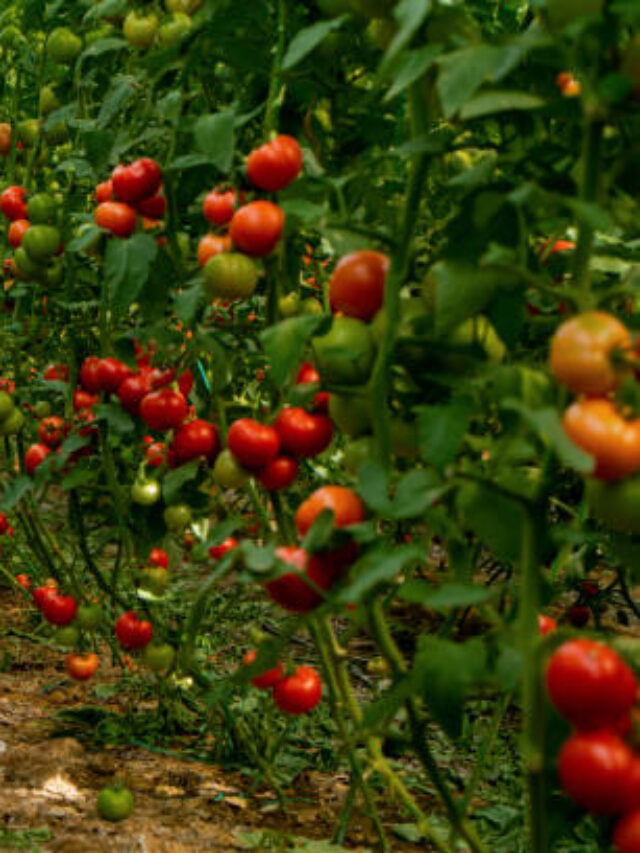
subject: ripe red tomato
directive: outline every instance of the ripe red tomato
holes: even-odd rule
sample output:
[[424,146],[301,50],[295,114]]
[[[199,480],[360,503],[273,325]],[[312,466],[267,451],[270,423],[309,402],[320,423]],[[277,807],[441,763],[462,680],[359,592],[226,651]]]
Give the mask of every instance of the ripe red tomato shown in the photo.
[[27,220],[27,205],[25,201],[26,193],[26,189],[19,186],[10,186],[0,194],[0,209],[4,215],[12,221],[19,220]]
[[[296,377],[296,385],[316,384],[319,386],[321,382],[320,374],[310,362],[303,362]],[[315,413],[322,414],[327,414],[329,407],[329,400],[330,396],[329,392],[319,391],[313,397],[312,409]]]
[[351,489],[340,486],[325,486],[318,489],[298,507],[295,517],[296,526],[300,536],[304,536],[320,513],[327,508],[334,512],[334,523],[336,527],[345,527],[365,520],[365,506],[360,499]]
[[147,565],[167,569],[168,569],[168,556],[165,550],[158,547],[152,548],[147,561]]
[[47,381],[67,381],[69,377],[69,370],[66,364],[49,364],[43,372],[43,379]]
[[178,379],[178,390],[187,398],[194,386],[194,378],[190,368],[186,368],[181,374]]
[[126,203],[114,201],[108,201],[98,205],[95,212],[95,222],[99,227],[109,231],[116,236],[123,238],[127,238],[135,231],[137,220],[136,211]]
[[236,207],[236,194],[234,190],[224,191],[218,191],[214,189],[207,194],[203,202],[203,213],[205,218],[214,225],[222,226],[231,221]]
[[11,246],[15,248],[19,247],[26,232],[29,228],[31,224],[27,219],[17,219],[12,222],[8,231],[8,241]]
[[256,469],[263,468],[278,455],[280,448],[280,437],[274,428],[249,418],[242,418],[232,423],[227,436],[229,449],[237,461],[243,466],[250,469]]
[[77,603],[72,596],[62,595],[55,591],[54,594],[47,594],[42,601],[41,610],[45,619],[52,624],[58,626],[65,626],[70,624],[75,618],[77,611]]
[[299,467],[296,460],[288,456],[283,455],[275,458],[259,471],[257,477],[261,484],[270,491],[276,491],[289,487],[297,478]]
[[593,476],[598,479],[612,481],[629,476],[640,468],[640,419],[627,420],[618,413],[613,403],[605,399],[584,399],[573,403],[566,411],[563,420],[565,430],[571,440],[579,447],[595,458],[595,468]]
[[616,825],[613,836],[613,842],[616,853],[640,853],[640,808],[624,816]]
[[273,140],[255,149],[249,154],[247,162],[247,174],[250,181],[259,188],[269,192],[274,192],[284,189],[296,179],[302,168],[302,152],[298,143],[292,136],[280,135]]
[[557,629],[557,624],[556,620],[544,614],[538,614],[538,628],[540,635],[545,635],[554,631]]
[[204,267],[211,258],[219,254],[228,253],[231,249],[231,239],[227,236],[220,236],[213,234],[206,234],[200,240],[198,245],[197,256],[200,266]]
[[632,347],[632,339],[629,330],[613,316],[601,311],[593,311],[581,314],[566,321],[557,329],[551,343],[550,363],[551,369],[557,379],[576,394],[583,394],[591,396],[603,396],[616,389],[626,373],[613,363],[612,354],[616,351],[630,351]]
[[319,674],[311,667],[300,665],[292,675],[284,678],[274,686],[273,699],[278,708],[285,713],[296,715],[307,713],[313,710],[320,702],[322,695],[322,684]]
[[333,425],[331,419],[325,415],[310,414],[305,409],[297,407],[284,407],[280,412],[274,425],[280,437],[282,449],[293,456],[307,458],[313,457],[323,452],[330,445],[333,435]]
[[265,590],[272,600],[290,612],[305,613],[314,609],[324,600],[320,591],[328,592],[338,578],[344,567],[344,559],[339,552],[328,552],[311,556],[302,548],[294,546],[283,546],[276,549],[276,556],[293,570],[265,583]]
[[68,675],[75,680],[84,681],[90,679],[94,674],[98,668],[99,660],[98,656],[93,653],[82,654],[70,653],[65,660],[65,668]]
[[36,607],[41,610],[45,599],[52,595],[57,594],[57,586],[48,584],[34,588],[32,592],[32,599]]
[[36,469],[38,468],[51,452],[51,450],[46,444],[40,443],[35,443],[26,450],[24,458],[24,464],[26,472],[31,476],[35,473]]
[[584,809],[595,814],[615,814],[621,811],[625,788],[632,764],[633,754],[627,745],[616,735],[608,731],[575,732],[565,743],[559,755],[558,770],[563,789],[570,798]]
[[167,449],[165,443],[161,442],[154,442],[148,446],[145,455],[146,464],[152,467],[160,467],[168,461]]
[[227,537],[223,542],[218,545],[213,546],[208,549],[208,553],[213,559],[217,560],[221,559],[224,555],[238,546],[238,541],[232,537]]
[[220,444],[218,430],[214,424],[202,419],[198,419],[182,424],[176,429],[171,447],[176,465],[180,465],[203,456],[209,464],[213,464],[220,449]]
[[97,203],[100,204],[105,202],[114,200],[112,180],[108,180],[100,183],[96,186],[94,196]]
[[368,321],[383,307],[385,283],[389,265],[389,258],[385,255],[374,251],[364,250],[351,253],[339,261],[329,283],[329,296],[331,308],[334,313],[339,311],[346,316]]
[[127,166],[123,165],[117,166],[112,173],[113,191],[117,199],[130,204],[135,204],[156,195],[161,186],[162,178],[162,172],[157,162],[150,158],[141,158]]
[[169,388],[163,388],[159,390],[150,392],[142,400],[140,404],[139,413],[143,421],[151,428],[157,430],[166,430],[173,429],[181,424],[187,415],[188,408],[186,400],[182,394]]
[[97,356],[89,356],[83,361],[79,371],[79,377],[80,383],[85,390],[93,394],[101,392],[101,383],[99,377],[100,358]]
[[7,517],[4,512],[0,512],[0,535],[4,535],[8,530],[9,524]]
[[134,650],[143,648],[151,642],[153,635],[153,628],[150,622],[139,619],[137,613],[133,611],[127,611],[120,616],[116,621],[115,626],[115,634],[122,647],[128,650]]
[[117,392],[119,400],[123,408],[132,415],[138,415],[142,399],[149,393],[151,389],[148,376],[142,373],[132,374],[124,378],[118,387]]
[[[276,666],[252,678],[250,682],[253,686],[259,689],[272,689],[284,676],[284,667],[279,660]],[[243,658],[243,664],[246,666],[253,664],[257,657],[257,651],[252,649],[246,652]]]
[[595,729],[612,725],[631,710],[637,698],[637,685],[635,675],[631,669],[614,650],[605,645],[585,638],[568,641],[555,650],[548,663],[546,674],[546,683],[551,700],[560,713],[578,729]]
[[139,214],[147,218],[157,221],[161,220],[165,217],[167,203],[164,195],[160,194],[156,194],[148,198],[143,199],[134,205]]
[[29,589],[31,586],[31,581],[28,575],[24,573],[21,573],[15,576],[16,582],[24,589]]
[[83,389],[78,388],[74,390],[73,399],[73,405],[74,411],[81,411],[91,409],[99,400],[98,395],[91,394]]
[[98,380],[100,384],[100,390],[107,393],[115,393],[125,378],[130,374],[130,370],[124,363],[117,359],[112,357],[106,357],[99,360],[97,371]]
[[229,233],[235,247],[249,255],[257,257],[266,256],[272,252],[280,238],[284,227],[285,215],[281,208],[271,202],[263,200],[257,200],[249,203],[236,211],[231,221]]
[[41,442],[49,448],[54,449],[59,446],[64,438],[67,431],[65,422],[60,416],[51,416],[41,420],[38,427],[38,436]]

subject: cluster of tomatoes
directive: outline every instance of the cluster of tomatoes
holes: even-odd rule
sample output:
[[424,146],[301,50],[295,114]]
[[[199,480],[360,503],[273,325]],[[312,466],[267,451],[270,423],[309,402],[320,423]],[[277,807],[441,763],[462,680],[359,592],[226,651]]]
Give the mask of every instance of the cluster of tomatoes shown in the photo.
[[131,236],[136,229],[139,215],[143,218],[143,225],[147,230],[159,224],[166,212],[166,200],[162,192],[162,171],[157,162],[151,158],[141,158],[127,165],[120,164],[113,171],[110,179],[99,184],[95,191],[95,198],[98,203],[95,213],[95,224],[118,237],[125,238]]
[[160,21],[154,10],[143,13],[137,10],[131,10],[124,19],[122,27],[122,33],[131,46],[139,50],[144,50],[154,47],[166,48],[178,43],[188,34],[192,27],[191,15],[200,7],[202,0],[165,0],[166,9],[169,14],[164,20]]
[[[203,289],[208,300],[229,300],[246,299],[255,291],[259,277],[259,269],[254,259],[266,257],[274,251],[282,235],[285,219],[283,210],[272,201],[259,199],[245,203],[243,194],[231,189],[213,189],[203,200],[203,215],[218,230],[204,236],[198,245],[198,260],[203,269]],[[246,170],[249,181],[260,190],[274,192],[282,191],[297,178],[302,168],[302,152],[295,138],[281,134],[269,142],[253,150],[248,156]]]
[[[261,673],[251,678],[251,684],[255,687],[262,690],[271,690],[274,703],[283,712],[292,715],[299,715],[311,712],[319,703],[322,697],[322,681],[315,669],[309,666],[299,666],[291,674],[287,675],[282,664],[279,660],[276,666]],[[257,657],[256,650],[250,650],[244,655],[243,662],[245,666],[253,665]]]
[[36,194],[27,200],[27,191],[23,186],[13,185],[4,190],[0,196],[0,210],[11,222],[8,232],[8,242],[15,249],[13,258],[8,261],[9,270],[17,277],[41,282],[51,286],[59,285],[63,278],[63,267],[59,256],[63,250],[60,231],[57,226],[59,212],[56,200],[47,193]]
[[640,519],[637,512],[637,502],[632,506],[630,500],[631,493],[640,491],[640,419],[619,406],[614,395],[625,380],[634,381],[634,342],[630,331],[618,319],[603,311],[593,311],[580,314],[564,322],[557,330],[552,340],[550,359],[551,368],[558,381],[579,397],[565,412],[563,422],[566,433],[575,444],[594,459],[594,472],[588,486],[588,496],[593,513],[614,530],[630,533],[640,533]]
[[634,749],[633,715],[638,693],[638,685],[633,671],[614,650],[603,644],[586,638],[581,638],[566,642],[554,651],[549,660],[546,673],[547,690],[554,707],[575,729],[562,746],[558,761],[558,771],[563,790],[573,801],[593,815],[622,816],[614,829],[614,843],[617,853],[638,853],[640,849],[640,755]]

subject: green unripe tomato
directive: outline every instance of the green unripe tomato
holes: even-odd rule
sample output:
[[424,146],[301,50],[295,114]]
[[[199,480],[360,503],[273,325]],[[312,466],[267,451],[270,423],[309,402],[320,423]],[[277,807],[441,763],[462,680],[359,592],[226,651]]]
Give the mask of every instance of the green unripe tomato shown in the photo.
[[376,444],[375,439],[371,436],[364,436],[348,442],[344,448],[344,464],[346,469],[352,474],[357,474],[360,467],[367,462],[376,461],[377,455]]
[[69,139],[69,130],[66,122],[61,120],[45,130],[45,139],[48,144],[54,146],[63,146]]
[[25,148],[32,148],[36,143],[40,135],[41,126],[40,119],[25,119],[18,124],[18,136]]
[[250,475],[247,470],[240,466],[230,451],[226,448],[218,456],[214,465],[212,474],[214,482],[220,487],[228,489],[240,489],[246,487],[250,481]]
[[13,413],[15,409],[15,405],[12,396],[5,391],[0,391],[0,422],[6,421]]
[[72,32],[69,28],[64,27],[60,27],[53,30],[50,35],[47,42],[47,54],[50,60],[55,63],[66,64],[73,62],[79,56],[82,51],[83,46],[82,39]]
[[80,632],[78,627],[74,624],[72,625],[68,625],[57,629],[54,634],[54,642],[58,645],[64,648],[74,648],[80,639]]
[[279,311],[282,317],[286,319],[294,317],[298,315],[300,311],[300,294],[296,291],[292,291],[278,299],[278,305]]
[[54,223],[57,217],[58,209],[58,205],[55,199],[47,193],[40,193],[31,197],[27,204],[27,219],[34,225]]
[[48,285],[53,288],[60,286],[64,279],[64,268],[62,262],[59,258],[54,258],[52,262],[47,266],[45,274],[45,280]]
[[46,85],[40,89],[39,98],[39,110],[42,116],[46,116],[60,107],[60,102],[55,92],[54,88],[50,85]]
[[166,507],[164,511],[163,516],[166,525],[169,530],[176,533],[182,532],[191,521],[192,515],[190,507],[184,503]]
[[160,500],[161,494],[161,488],[159,483],[155,480],[147,480],[145,481],[135,481],[131,488],[131,500],[135,503],[144,506],[151,506],[155,504]]
[[14,410],[5,420],[0,422],[0,436],[6,436],[15,435],[19,433],[23,427],[25,422],[25,418],[21,410],[15,407]]
[[214,256],[208,260],[203,270],[205,296],[210,300],[215,298],[228,299],[245,299],[253,293],[256,287],[258,279],[258,267],[250,257],[237,253],[223,253]]
[[52,410],[51,405],[48,401],[43,400],[35,404],[33,412],[36,417],[41,419],[49,416]]
[[169,570],[162,568],[145,568],[140,571],[140,584],[141,588],[148,591],[157,596],[163,595],[169,586],[171,578]]
[[49,225],[33,225],[25,232],[21,246],[29,256],[32,261],[39,263],[46,261],[56,253],[60,247],[61,239],[60,232],[56,227]]
[[640,534],[640,473],[633,476],[613,482],[591,479],[587,481],[586,495],[588,504],[593,517],[611,529],[617,532],[631,534]]
[[142,655],[142,660],[147,667],[154,672],[160,674],[165,674],[172,668],[175,658],[175,649],[170,644],[166,643],[161,644],[151,643],[144,648]]
[[24,247],[21,245],[16,250],[14,254],[14,259],[19,277],[24,278],[29,278],[38,279],[44,275],[45,269],[42,264],[35,262],[27,253]]
[[[447,339],[447,344],[456,347],[465,347],[478,346],[483,349],[487,360],[493,364],[500,364],[503,360],[506,353],[506,347],[497,334],[493,326],[487,318],[482,316],[467,320],[453,331]],[[446,365],[450,370],[455,371],[459,370],[463,371],[473,364],[473,356],[462,354],[452,354],[445,357]]]
[[149,48],[153,44],[158,27],[158,19],[156,15],[152,13],[145,16],[138,15],[133,9],[125,18],[123,25],[123,33],[126,40],[134,47],[141,49]]
[[308,297],[301,302],[301,311],[302,315],[321,315],[324,311],[322,304],[316,299],[312,297]]
[[329,331],[325,335],[313,338],[312,345],[317,368],[326,384],[360,384],[368,379],[374,359],[374,346],[369,327],[359,320],[347,317],[335,317]]
[[97,810],[100,817],[111,822],[119,822],[129,817],[133,811],[134,803],[134,798],[132,793],[128,788],[121,786],[107,786],[99,792],[97,800]]
[[329,416],[337,428],[345,435],[354,438],[371,432],[372,422],[372,414],[370,401],[366,398],[358,397],[349,397],[332,393],[329,398]]
[[74,624],[83,630],[90,631],[94,630],[102,623],[104,616],[102,608],[98,603],[79,605]]
[[189,15],[181,12],[178,12],[173,14],[170,20],[164,23],[159,27],[157,35],[157,43],[161,46],[171,46],[177,44],[186,36],[193,26],[193,23]]

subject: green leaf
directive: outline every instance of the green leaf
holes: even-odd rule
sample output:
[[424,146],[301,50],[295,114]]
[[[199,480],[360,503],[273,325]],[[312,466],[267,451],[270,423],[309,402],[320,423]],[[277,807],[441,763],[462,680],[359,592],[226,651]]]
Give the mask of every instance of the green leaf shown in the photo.
[[389,482],[384,468],[376,462],[370,461],[363,464],[358,471],[358,492],[368,506],[377,513],[384,514],[390,512],[391,504],[388,495]]
[[97,119],[97,126],[101,128],[106,128],[124,106],[134,93],[135,87],[133,78],[119,78],[106,95],[102,103]]
[[28,492],[32,491],[33,487],[33,483],[29,477],[25,475],[20,475],[14,479],[4,487],[0,497],[0,507],[4,510],[10,510],[14,508]]
[[127,239],[113,239],[109,241],[105,254],[104,272],[105,281],[109,291],[111,304],[114,311],[122,311],[137,299],[148,279],[151,266],[157,255],[158,247],[154,238],[145,234],[137,234]]
[[103,55],[105,53],[124,49],[128,47],[128,42],[124,39],[112,37],[108,37],[97,41],[84,50],[80,57],[79,62],[82,62],[86,59]]
[[578,447],[570,440],[565,431],[557,411],[551,408],[532,409],[516,401],[507,401],[503,407],[517,411],[529,424],[546,444],[552,448],[562,463],[583,475],[591,474],[594,469],[594,459]]
[[443,486],[435,473],[424,469],[416,469],[402,476],[397,485],[391,508],[391,516],[396,519],[418,518],[446,492],[447,487]]
[[93,225],[89,225],[89,227],[73,239],[65,246],[65,250],[71,252],[83,252],[85,249],[93,244],[97,236],[101,234],[101,229]]
[[463,522],[499,559],[509,563],[516,563],[520,558],[524,517],[524,508],[517,502],[487,486],[475,483],[469,483],[460,488],[457,497],[457,506]]
[[522,47],[514,43],[501,46],[485,44],[470,46],[444,55],[440,60],[440,71],[437,82],[437,87],[445,118],[451,118],[485,82],[495,82],[503,78],[518,65],[525,53]]
[[202,290],[199,284],[192,286],[183,288],[183,290],[175,296],[174,303],[175,312],[179,318],[189,325],[195,317],[200,302],[202,298]]
[[277,385],[284,383],[290,376],[293,370],[298,368],[303,359],[304,352],[310,340],[325,318],[317,315],[311,315],[286,319],[264,330],[259,336],[270,365],[270,378]]
[[275,554],[275,545],[260,546],[255,544],[249,540],[244,540],[240,545],[243,555],[246,567],[251,571],[257,574],[264,574],[270,572],[276,563],[279,562],[283,569],[287,569],[285,565],[282,561],[277,561]]
[[386,93],[383,100],[389,101],[396,97],[426,73],[438,57],[442,51],[440,45],[427,45],[420,48],[403,53],[390,70],[393,80],[392,84]]
[[521,283],[517,273],[498,267],[478,267],[468,263],[456,261],[444,261],[434,264],[433,271],[436,281],[436,305],[435,332],[438,337],[443,337],[468,319],[482,313],[493,298],[499,288],[512,289]]
[[397,29],[384,57],[382,67],[384,68],[403,48],[407,46],[430,12],[432,5],[432,0],[401,0],[396,5],[393,11],[393,15],[398,25]]
[[182,487],[188,482],[192,481],[197,476],[201,460],[195,459],[186,464],[174,469],[170,471],[164,476],[162,486],[162,492],[165,503],[168,505],[176,501]]
[[416,545],[408,544],[395,547],[392,551],[387,544],[366,553],[351,569],[353,579],[338,593],[337,600],[341,603],[358,602],[379,586],[392,581],[402,570],[424,558],[424,550]]
[[435,610],[445,610],[450,608],[465,607],[476,605],[488,600],[491,596],[495,595],[495,591],[482,586],[453,583],[446,583],[434,588],[432,584],[420,579],[413,579],[402,585],[398,592],[399,597],[409,602],[422,605],[427,608]]
[[457,738],[462,734],[463,711],[465,699],[472,687],[482,682],[485,674],[486,660],[486,652],[481,640],[473,640],[460,644],[432,636],[421,636],[419,643],[419,649],[414,661],[412,673],[416,685],[420,690],[427,705],[436,720],[450,737]]
[[423,406],[416,409],[418,417],[418,428],[421,459],[441,469],[454,461],[468,431],[475,407],[472,399],[467,397],[454,398],[449,404]]
[[501,91],[495,90],[482,93],[469,100],[460,110],[460,119],[471,119],[501,112],[520,110],[531,110],[538,109],[544,106],[545,102],[542,98],[525,92],[515,91]]
[[324,509],[319,514],[304,538],[302,546],[308,553],[316,553],[324,549],[330,541],[335,526],[334,522],[335,518],[333,511],[329,509]]
[[107,422],[109,429],[118,435],[124,435],[133,431],[135,427],[134,421],[128,413],[123,410],[121,406],[115,403],[105,403],[94,406],[93,409],[97,419],[104,420]]
[[283,71],[288,71],[296,65],[310,53],[332,32],[340,28],[348,18],[347,14],[330,20],[318,22],[297,32],[291,41],[285,54],[282,65]]
[[76,465],[61,481],[61,488],[66,491],[94,482],[98,479],[100,472],[97,468],[84,467],[80,465]]
[[231,110],[201,117],[196,122],[194,128],[194,139],[197,147],[220,172],[226,174],[230,171],[233,161],[235,146],[235,134],[234,130],[235,116]]

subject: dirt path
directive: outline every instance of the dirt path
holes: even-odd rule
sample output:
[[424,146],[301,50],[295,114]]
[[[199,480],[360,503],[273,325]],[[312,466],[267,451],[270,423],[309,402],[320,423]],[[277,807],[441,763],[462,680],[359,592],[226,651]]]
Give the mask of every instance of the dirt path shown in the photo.
[[[51,716],[64,708],[97,704],[88,687],[70,682],[64,675],[62,653],[1,634],[24,625],[25,614],[13,595],[0,595],[0,711],[0,850],[41,850],[74,853],[191,853],[202,851],[264,850],[327,851],[338,849],[317,842],[330,837],[348,788],[347,779],[308,771],[298,778],[295,791],[288,792],[293,802],[285,814],[276,808],[271,794],[266,792],[249,801],[243,794],[244,777],[201,762],[176,759],[133,747],[109,747],[96,751],[72,737],[51,738]],[[118,775],[127,779],[137,801],[132,818],[113,826],[97,818],[95,806],[97,791]],[[376,849],[367,819],[356,814],[350,824],[347,848],[356,852]],[[393,850],[413,851],[426,848],[398,841]],[[399,820],[394,808],[390,808],[389,823]],[[316,844],[307,845],[304,839],[317,839]],[[100,679],[108,680],[111,673],[103,672]]]

